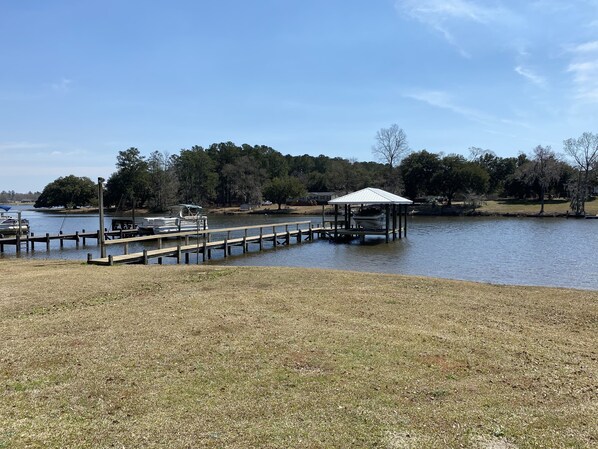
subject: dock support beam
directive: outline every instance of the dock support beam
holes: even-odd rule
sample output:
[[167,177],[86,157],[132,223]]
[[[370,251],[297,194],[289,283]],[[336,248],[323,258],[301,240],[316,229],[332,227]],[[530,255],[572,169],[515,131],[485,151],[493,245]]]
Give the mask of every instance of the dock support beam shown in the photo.
[[338,238],[338,204],[335,204],[334,219],[334,236],[335,242]]
[[386,242],[387,244],[390,240],[390,205],[387,204],[386,207]]

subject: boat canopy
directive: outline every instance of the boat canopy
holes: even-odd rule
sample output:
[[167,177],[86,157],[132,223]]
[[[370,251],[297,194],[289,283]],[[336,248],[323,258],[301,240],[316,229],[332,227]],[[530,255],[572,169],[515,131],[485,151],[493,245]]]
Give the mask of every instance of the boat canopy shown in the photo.
[[4,211],[8,211],[12,208],[9,206],[0,205],[0,209],[3,209]]
[[414,203],[410,200],[405,198],[380,189],[369,187],[328,201],[328,204],[337,205],[406,205]]

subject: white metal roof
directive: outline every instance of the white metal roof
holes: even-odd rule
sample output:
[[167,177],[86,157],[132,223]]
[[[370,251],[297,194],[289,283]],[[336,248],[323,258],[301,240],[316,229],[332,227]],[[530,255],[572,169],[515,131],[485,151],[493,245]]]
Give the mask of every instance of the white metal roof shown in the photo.
[[368,187],[364,189],[336,198],[327,202],[330,204],[350,205],[373,204],[412,204],[411,200],[402,197],[380,189]]

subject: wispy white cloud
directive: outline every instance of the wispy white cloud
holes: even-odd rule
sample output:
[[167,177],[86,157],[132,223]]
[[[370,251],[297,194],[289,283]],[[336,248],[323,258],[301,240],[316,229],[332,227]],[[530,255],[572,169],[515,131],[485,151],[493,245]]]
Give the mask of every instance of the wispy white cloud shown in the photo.
[[455,100],[452,95],[444,91],[432,90],[416,90],[404,94],[405,97],[417,100],[428,104],[428,105],[447,110],[465,117],[470,120],[487,124],[492,121],[492,118],[486,114],[478,110],[460,105]]
[[532,70],[520,65],[514,68],[515,72],[530,81],[534,84],[542,88],[546,87],[547,83],[546,79],[536,73]]
[[425,22],[436,21],[440,21],[450,19],[463,19],[475,21],[481,23],[488,23],[493,17],[496,12],[496,8],[491,8],[482,6],[470,0],[397,0],[396,7],[412,16]]
[[36,143],[21,141],[23,142],[0,142],[0,152],[12,152],[17,151],[21,152],[25,151],[38,150],[49,147],[49,144],[43,143]]
[[575,89],[575,99],[580,103],[598,103],[598,41],[589,41],[569,48],[572,58],[567,68],[567,72],[572,75],[572,79]]
[[16,156],[29,158],[36,157],[46,160],[59,160],[66,157],[79,156],[85,155],[89,153],[88,151],[78,148],[74,148],[69,145],[65,145],[58,143],[35,143],[23,141],[21,142],[0,142],[0,153],[10,156],[12,154]]
[[72,80],[66,78],[62,78],[59,82],[51,84],[52,89],[58,92],[60,92],[65,93],[69,91],[72,83]]
[[582,54],[596,52],[598,52],[598,41],[589,41],[572,47],[571,50],[573,53]]
[[503,21],[507,18],[512,17],[512,13],[501,6],[491,6],[470,0],[395,0],[395,8],[399,13],[415,19],[430,27],[443,36],[448,43],[456,48],[462,56],[469,58],[470,54],[456,38],[452,30],[464,22],[475,23],[485,26]]
[[[475,108],[464,106],[457,101],[454,96],[447,92],[436,90],[416,90],[402,94],[405,97],[420,101],[434,107],[447,110],[464,117],[469,120],[483,125],[488,128],[486,132],[504,135],[509,135],[505,133],[504,126],[530,129],[531,127],[528,123],[522,120],[516,120],[504,118],[499,118]],[[492,128],[497,128],[500,130],[492,130]]]
[[564,11],[571,10],[574,6],[571,1],[555,0],[537,0],[530,3],[531,8],[536,10],[551,14],[560,13]]

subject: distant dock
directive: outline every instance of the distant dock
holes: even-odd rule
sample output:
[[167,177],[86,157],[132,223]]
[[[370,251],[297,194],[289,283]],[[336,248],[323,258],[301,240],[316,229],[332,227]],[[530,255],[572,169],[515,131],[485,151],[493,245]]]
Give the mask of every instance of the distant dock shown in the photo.
[[[267,242],[272,248],[281,245],[290,245],[293,240],[298,244],[304,241],[312,241],[317,237],[323,237],[332,230],[308,221],[292,222],[194,231],[125,238],[105,241],[105,247],[123,246],[122,254],[94,258],[88,253],[88,264],[109,266],[117,264],[149,264],[152,259],[156,259],[160,265],[165,257],[174,258],[177,263],[190,263],[190,254],[196,254],[199,262],[200,253],[202,261],[211,260],[213,251],[218,250],[222,251],[225,258],[232,254],[232,247],[241,247],[243,253],[248,252],[252,246],[262,251]],[[158,248],[129,253],[129,245],[137,243],[149,243],[156,242]],[[171,244],[176,241],[175,245]]]
[[[84,230],[66,234],[61,232],[54,234],[36,235],[33,233],[26,235],[14,235],[0,238],[0,253],[4,252],[6,246],[14,246],[17,254],[20,254],[24,247],[25,251],[35,250],[36,243],[45,245],[46,251],[50,251],[51,247],[51,242],[58,241],[62,250],[65,241],[73,241],[78,248],[80,244],[86,245],[88,240],[95,240],[98,246],[101,238],[100,231],[88,232]],[[111,230],[104,230],[104,236],[105,240],[126,238],[137,234],[136,229]]]

